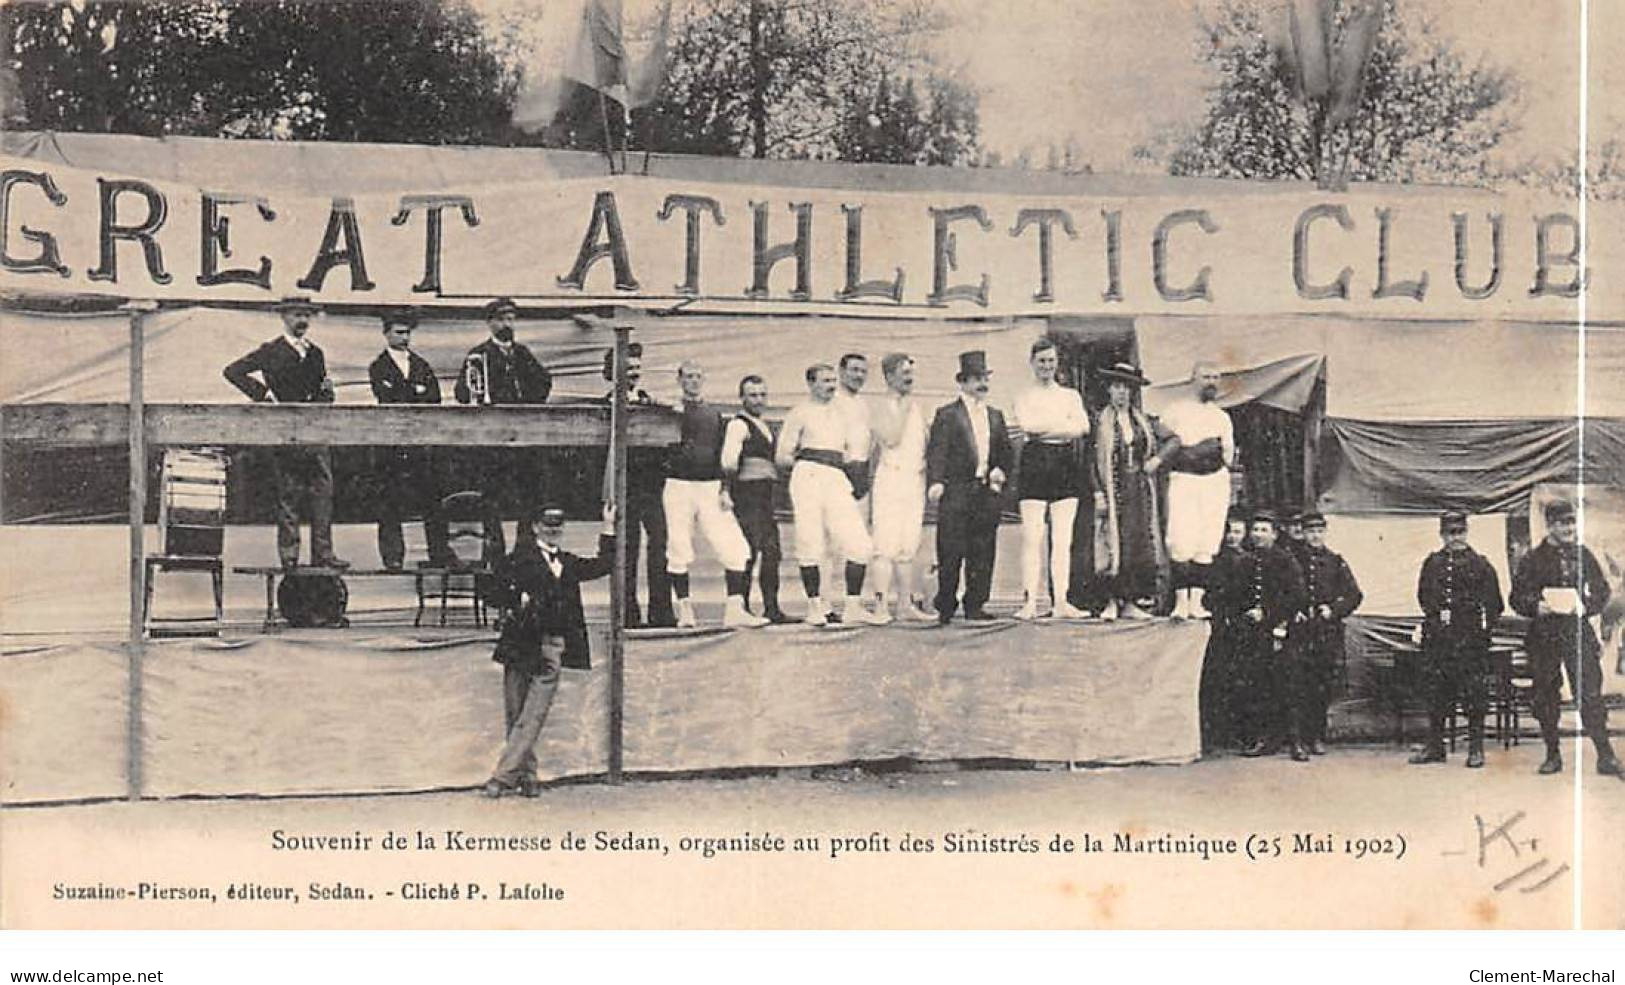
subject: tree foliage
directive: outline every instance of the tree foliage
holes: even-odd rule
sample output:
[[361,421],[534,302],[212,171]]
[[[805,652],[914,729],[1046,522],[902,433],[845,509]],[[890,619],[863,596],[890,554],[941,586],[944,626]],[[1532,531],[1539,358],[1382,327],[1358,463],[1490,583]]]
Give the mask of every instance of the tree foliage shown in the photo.
[[[1321,180],[1334,168],[1343,178],[1365,181],[1482,181],[1490,174],[1489,154],[1514,127],[1511,112],[1517,93],[1516,79],[1508,70],[1469,62],[1424,18],[1402,15],[1393,0],[1386,0],[1383,24],[1367,67],[1359,103],[1347,125],[1329,126],[1323,109],[1298,97],[1292,64],[1278,39],[1278,26],[1265,20],[1281,14],[1253,0],[1224,0],[1202,21],[1197,54],[1216,74],[1201,121],[1192,129],[1168,134],[1140,151],[1142,156],[1163,160],[1171,174]],[[1346,22],[1346,10],[1340,9],[1334,26]]]

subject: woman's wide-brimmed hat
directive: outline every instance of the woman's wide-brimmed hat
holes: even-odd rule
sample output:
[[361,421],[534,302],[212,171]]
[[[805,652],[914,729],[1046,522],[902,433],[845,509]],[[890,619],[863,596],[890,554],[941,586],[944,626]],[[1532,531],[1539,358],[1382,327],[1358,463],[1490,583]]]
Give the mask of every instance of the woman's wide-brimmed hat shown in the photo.
[[1108,382],[1120,382],[1141,387],[1150,385],[1150,380],[1142,375],[1138,367],[1126,362],[1121,362],[1110,366],[1097,369],[1097,376]]

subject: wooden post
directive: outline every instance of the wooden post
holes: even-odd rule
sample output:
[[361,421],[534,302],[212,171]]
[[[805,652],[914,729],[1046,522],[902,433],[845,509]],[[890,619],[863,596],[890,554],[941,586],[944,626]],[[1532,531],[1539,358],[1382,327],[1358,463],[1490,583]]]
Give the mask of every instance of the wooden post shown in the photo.
[[627,562],[635,564],[637,559],[627,557],[627,462],[628,408],[625,376],[628,357],[628,343],[631,327],[623,322],[614,326],[615,340],[613,363],[614,398],[611,403],[611,427],[612,497],[616,506],[614,524],[614,561],[611,586],[609,711],[609,782],[616,784],[622,783],[624,735],[624,684],[625,668],[624,641],[627,600],[625,596]]
[[144,388],[144,318],[157,307],[151,303],[132,302],[123,307],[129,318],[129,422],[128,445],[129,473],[129,601],[126,771],[128,800],[136,801],[142,797],[143,777],[142,707],[143,703],[143,662],[145,654],[145,567],[144,518],[147,493]]

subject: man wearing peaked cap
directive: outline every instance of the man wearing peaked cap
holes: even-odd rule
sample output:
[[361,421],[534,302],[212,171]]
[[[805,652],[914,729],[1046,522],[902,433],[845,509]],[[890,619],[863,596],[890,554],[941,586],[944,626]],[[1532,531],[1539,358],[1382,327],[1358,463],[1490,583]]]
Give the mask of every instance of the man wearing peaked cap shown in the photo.
[[1294,643],[1289,677],[1291,713],[1297,717],[1299,741],[1311,755],[1324,755],[1328,712],[1334,683],[1345,658],[1344,620],[1359,607],[1364,597],[1354,573],[1343,557],[1325,546],[1326,518],[1316,511],[1301,515],[1305,540],[1299,558],[1304,587],[1303,607],[1294,615],[1290,628]]
[[[319,309],[307,295],[289,295],[273,305],[283,322],[283,334],[229,364],[223,371],[224,378],[252,401],[286,403],[333,403],[335,394],[321,348],[309,340],[308,332]],[[312,566],[345,569],[349,564],[335,556],[331,539],[333,482],[330,454],[326,446],[281,446],[270,450],[277,496],[276,522],[278,556],[284,569],[297,566],[300,549],[298,502],[308,494]]]
[[1439,528],[1442,546],[1423,561],[1416,594],[1423,614],[1421,633],[1423,679],[1429,706],[1429,729],[1425,747],[1410,758],[1412,764],[1443,762],[1446,758],[1443,736],[1444,723],[1459,700],[1467,715],[1469,734],[1468,768],[1483,767],[1484,718],[1488,707],[1488,677],[1491,673],[1490,638],[1504,608],[1498,577],[1491,563],[1467,544],[1468,518],[1464,513],[1451,510],[1440,515]]
[[[551,374],[524,345],[515,340],[515,318],[519,308],[510,298],[496,298],[483,307],[490,338],[468,351],[454,389],[458,404],[490,405],[545,404],[553,387]],[[499,557],[506,547],[501,519],[507,512],[517,516],[516,539],[533,539],[536,502],[544,482],[543,458],[538,450],[529,448],[511,449],[483,448],[476,451],[488,554]]]
[[1564,674],[1577,701],[1581,726],[1596,748],[1598,773],[1625,778],[1625,770],[1612,747],[1607,728],[1607,710],[1601,695],[1601,643],[1588,620],[1603,612],[1611,591],[1594,553],[1579,543],[1575,507],[1565,499],[1546,503],[1543,512],[1548,532],[1544,540],[1525,555],[1514,574],[1510,601],[1514,609],[1531,620],[1525,644],[1532,666],[1534,685],[1533,707],[1546,747],[1546,757],[1538,771],[1544,775],[1562,771],[1559,731],[1560,694]]
[[1254,756],[1273,755],[1288,741],[1293,760],[1305,761],[1309,758],[1287,704],[1290,651],[1287,624],[1305,606],[1302,574],[1292,555],[1279,545],[1275,514],[1264,509],[1254,512],[1249,527],[1250,549],[1215,573],[1216,581],[1210,592],[1210,601],[1234,615],[1233,649],[1248,697],[1243,703],[1240,725],[1245,737],[1252,740],[1244,755]]
[[565,517],[562,509],[551,505],[540,511],[538,540],[519,542],[512,553],[499,560],[493,569],[491,597],[503,610],[500,637],[492,658],[504,667],[504,710],[506,742],[498,763],[483,792],[494,799],[516,791],[526,797],[538,796],[535,747],[559,684],[561,668],[582,670],[591,668],[588,637],[579,584],[610,574],[613,567],[615,505],[605,504],[597,555],[584,558],[561,548]]
[[987,403],[991,376],[983,350],[962,352],[956,377],[962,395],[936,412],[927,439],[927,500],[938,504],[936,543],[939,566],[938,590],[935,602],[939,624],[947,624],[961,601],[958,596],[962,570],[965,584],[963,607],[966,620],[983,621],[995,618],[984,609],[990,595],[1000,515],[999,498],[1014,460],[1003,413]]

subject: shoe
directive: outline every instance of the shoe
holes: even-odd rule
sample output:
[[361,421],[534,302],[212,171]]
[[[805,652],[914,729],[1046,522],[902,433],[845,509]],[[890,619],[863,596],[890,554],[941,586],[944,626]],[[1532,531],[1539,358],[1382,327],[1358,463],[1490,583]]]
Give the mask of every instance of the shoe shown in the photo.
[[815,597],[808,600],[806,615],[803,621],[809,626],[822,627],[827,625],[829,621],[827,612],[821,597]]
[[1473,769],[1483,768],[1485,764],[1485,759],[1482,748],[1474,747],[1469,749],[1465,764],[1466,768]]
[[338,570],[344,570],[352,567],[349,561],[332,556],[316,560],[313,560],[312,567],[328,568]]
[[1199,591],[1192,589],[1190,596],[1190,601],[1188,609],[1188,617],[1193,620],[1207,620],[1211,618],[1211,612],[1202,604]]
[[382,561],[382,566],[383,570],[393,573],[397,573],[404,570],[404,563],[402,559],[391,559]]
[[777,625],[792,624],[800,621],[786,613],[782,609],[774,608],[765,613],[766,618],[770,624]]
[[1275,755],[1279,750],[1279,744],[1266,740],[1258,740],[1243,750],[1240,755],[1249,758],[1257,758]]
[[1309,745],[1308,750],[1313,756],[1326,756],[1327,748],[1323,740],[1316,739]]
[[1428,746],[1411,755],[1408,760],[1409,764],[1417,765],[1446,762],[1447,757],[1442,747]]
[[843,621],[842,613],[834,608],[829,608],[825,613],[826,622],[831,625],[840,625]]
[[967,610],[964,617],[966,621],[975,622],[983,622],[994,621],[998,618],[984,609]]
[[746,610],[740,597],[736,596],[731,596],[726,600],[723,619],[723,626],[727,628],[758,628],[767,624],[768,620],[764,617],[755,615]]
[[893,622],[894,618],[884,599],[877,597],[873,608],[868,615],[867,620],[868,624],[878,626],[887,625]]
[[681,599],[676,604],[676,627],[681,628],[697,628],[697,621],[691,600],[687,599]]
[[525,777],[519,781],[518,790],[519,795],[525,798],[532,799],[540,797],[542,791],[542,787],[539,781],[534,777]]
[[1188,591],[1180,589],[1174,593],[1175,603],[1170,616],[1173,620],[1182,621],[1190,617]]
[[677,620],[674,612],[664,612],[657,614],[651,612],[643,625],[647,628],[669,629],[677,627]]
[[1293,743],[1290,748],[1290,758],[1295,762],[1306,762],[1310,761],[1310,756],[1308,752],[1301,743]]
[[951,623],[954,613],[950,610],[939,610],[936,617],[937,624],[940,626],[947,626]]
[[1595,767],[1598,774],[1606,776],[1613,776],[1625,779],[1625,767],[1617,757],[1611,755],[1599,759]]
[[1561,755],[1557,753],[1548,753],[1547,755],[1537,770],[1537,775],[1549,775],[1559,773],[1563,770],[1563,761]]
[[1118,620],[1118,606],[1116,602],[1112,601],[1107,604],[1100,614],[1100,619],[1104,622],[1110,622]]
[[512,791],[509,787],[498,780],[493,778],[487,781],[483,787],[481,792],[483,796],[489,799],[499,799]]
[[1120,614],[1123,619],[1139,621],[1149,620],[1153,618],[1152,614],[1142,609],[1136,604],[1130,602],[1125,604],[1121,607]]
[[1030,621],[1038,619],[1040,614],[1036,603],[1029,597],[1023,606],[1014,613],[1014,618],[1021,621]]
[[926,611],[918,606],[911,599],[899,604],[897,616],[900,620],[910,622],[930,622],[936,620],[936,615]]
[[1052,613],[1052,618],[1061,619],[1082,619],[1089,618],[1089,614],[1073,606],[1069,602],[1062,601],[1056,605]]

